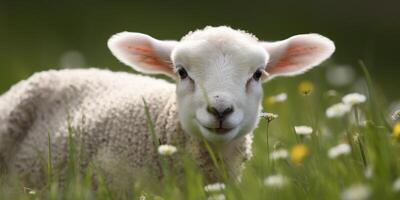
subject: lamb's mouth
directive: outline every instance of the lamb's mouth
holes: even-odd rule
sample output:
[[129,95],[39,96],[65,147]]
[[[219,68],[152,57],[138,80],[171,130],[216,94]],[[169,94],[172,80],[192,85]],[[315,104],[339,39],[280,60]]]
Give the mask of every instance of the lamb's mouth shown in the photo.
[[237,130],[238,126],[230,127],[217,127],[219,128],[209,127],[205,126],[196,119],[196,121],[201,130],[208,132],[209,134],[221,136],[225,136]]
[[213,128],[203,127],[206,129],[210,132],[214,133],[218,135],[223,135],[230,132],[230,131],[234,129],[235,128]]

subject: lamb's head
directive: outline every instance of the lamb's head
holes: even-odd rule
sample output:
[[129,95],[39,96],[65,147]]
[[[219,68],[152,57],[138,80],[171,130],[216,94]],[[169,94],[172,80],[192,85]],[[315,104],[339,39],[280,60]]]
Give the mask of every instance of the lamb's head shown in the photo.
[[108,45],[112,52],[119,60],[140,72],[156,74],[161,73],[169,76],[175,79],[177,83],[176,90],[180,121],[185,132],[203,137],[213,142],[227,142],[252,131],[258,122],[258,117],[261,106],[262,92],[262,83],[276,76],[290,76],[300,74],[317,65],[329,57],[334,51],[335,47],[332,41],[318,34],[306,34],[294,36],[282,41],[274,42],[266,42],[260,41],[254,36],[245,32],[231,29],[230,27],[210,27],[187,34],[179,41],[161,41],[144,34],[123,32],[115,35],[109,40]]

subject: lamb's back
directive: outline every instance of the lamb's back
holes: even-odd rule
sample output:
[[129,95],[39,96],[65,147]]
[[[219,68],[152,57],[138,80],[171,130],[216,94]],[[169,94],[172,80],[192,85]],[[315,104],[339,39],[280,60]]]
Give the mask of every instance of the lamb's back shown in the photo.
[[165,81],[143,76],[105,70],[90,69],[84,70],[73,70],[49,71],[35,74],[30,78],[15,85],[6,93],[0,97],[0,123],[0,144],[6,143],[11,145],[0,148],[3,157],[9,169],[30,174],[38,174],[28,178],[32,181],[42,178],[47,154],[49,136],[52,144],[52,161],[54,166],[64,165],[67,159],[68,137],[71,133],[78,143],[82,144],[86,158],[82,164],[96,159],[100,162],[107,163],[119,156],[124,158],[129,166],[139,167],[154,161],[154,147],[148,129],[143,100],[148,103],[150,113],[158,131],[162,132],[163,127],[167,127],[166,123],[160,122],[159,118],[168,118],[165,113],[175,115],[168,110],[175,105],[174,90],[174,85]]

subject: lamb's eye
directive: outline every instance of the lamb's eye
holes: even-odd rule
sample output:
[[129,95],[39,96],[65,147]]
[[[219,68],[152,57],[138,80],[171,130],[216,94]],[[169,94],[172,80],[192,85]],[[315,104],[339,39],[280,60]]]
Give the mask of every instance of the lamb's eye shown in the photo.
[[253,79],[257,81],[259,81],[260,77],[261,79],[262,74],[262,70],[260,69],[258,69],[253,75]]
[[187,71],[182,67],[180,67],[177,71],[181,79],[186,79],[184,78],[188,77]]

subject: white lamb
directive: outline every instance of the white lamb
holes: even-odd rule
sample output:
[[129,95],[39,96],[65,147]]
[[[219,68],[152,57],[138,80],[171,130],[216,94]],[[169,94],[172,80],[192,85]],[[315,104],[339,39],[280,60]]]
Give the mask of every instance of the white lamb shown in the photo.
[[176,84],[145,76],[94,69],[87,69],[52,71],[37,73],[30,78],[15,85],[6,93],[0,97],[0,165],[9,172],[26,175],[28,181],[34,183],[42,182],[46,178],[45,165],[48,153],[48,133],[51,140],[53,166],[61,167],[65,165],[68,155],[67,145],[69,126],[81,133],[72,135],[79,138],[87,155],[86,160],[79,161],[84,167],[91,161],[106,172],[112,173],[116,163],[124,163],[132,172],[139,172],[145,168],[159,176],[159,161],[157,151],[149,132],[143,99],[147,102],[154,126],[162,144],[169,144],[177,146],[179,152],[190,152],[209,181],[213,181],[218,177],[212,161],[204,145],[203,140],[209,141],[214,151],[222,155],[229,171],[236,172],[251,147],[251,133],[257,124],[261,107],[262,91],[262,83],[276,76],[290,76],[303,73],[327,59],[334,51],[335,47],[332,41],[318,34],[309,34],[297,35],[285,40],[276,42],[262,42],[249,33],[222,26],[220,27],[209,27],[189,33],[179,41],[168,41],[158,40],[144,34],[124,32],[114,35],[108,42],[108,47],[117,58],[137,71],[149,74],[164,74],[176,80]]

